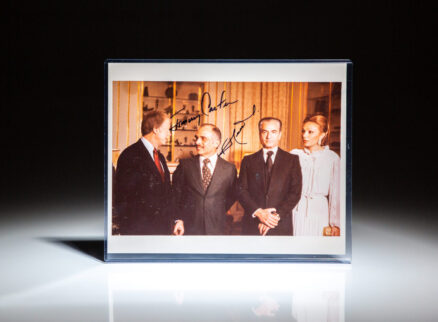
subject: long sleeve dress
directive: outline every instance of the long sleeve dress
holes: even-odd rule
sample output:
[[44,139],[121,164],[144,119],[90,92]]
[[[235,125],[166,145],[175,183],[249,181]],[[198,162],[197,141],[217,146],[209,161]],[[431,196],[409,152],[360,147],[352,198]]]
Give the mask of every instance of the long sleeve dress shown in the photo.
[[323,150],[312,152],[306,149],[295,149],[290,152],[299,156],[303,180],[302,187],[302,194],[299,202],[292,212],[293,220],[293,236],[323,236],[323,227],[330,225],[335,225],[340,227],[340,159],[338,155],[325,146]]

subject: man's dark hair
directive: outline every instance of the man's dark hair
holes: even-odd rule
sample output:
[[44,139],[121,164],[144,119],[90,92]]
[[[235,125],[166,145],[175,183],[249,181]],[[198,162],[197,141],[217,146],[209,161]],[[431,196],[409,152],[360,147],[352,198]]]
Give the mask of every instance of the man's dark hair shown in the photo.
[[221,132],[219,128],[213,124],[209,123],[205,123],[201,124],[200,128],[205,127],[203,126],[207,126],[210,127],[212,131],[216,136],[219,141],[220,144],[221,142]]
[[273,120],[279,122],[280,126],[279,130],[280,130],[281,133],[282,125],[282,121],[280,119],[273,117],[265,117],[261,119],[260,120],[258,124],[259,132],[261,131],[261,126],[262,122],[267,121],[271,121]]
[[141,126],[141,130],[142,136],[143,136],[152,132],[154,128],[157,128],[161,126],[165,120],[166,120],[167,116],[164,112],[155,110],[155,111],[148,112],[143,118]]

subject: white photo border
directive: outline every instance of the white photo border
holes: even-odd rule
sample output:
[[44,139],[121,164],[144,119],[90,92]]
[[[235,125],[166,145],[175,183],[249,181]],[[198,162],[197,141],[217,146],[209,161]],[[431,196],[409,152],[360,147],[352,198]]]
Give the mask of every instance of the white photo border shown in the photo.
[[[326,262],[351,263],[351,188],[352,98],[352,62],[348,60],[122,60],[110,59],[105,62],[105,232],[104,255],[105,261],[235,261],[314,262]],[[111,156],[112,144],[112,88],[113,81],[189,81],[204,82],[208,81],[245,82],[341,82],[341,222],[340,226],[341,236],[334,238],[324,237],[274,236],[265,237],[257,236],[112,236],[112,160]]]

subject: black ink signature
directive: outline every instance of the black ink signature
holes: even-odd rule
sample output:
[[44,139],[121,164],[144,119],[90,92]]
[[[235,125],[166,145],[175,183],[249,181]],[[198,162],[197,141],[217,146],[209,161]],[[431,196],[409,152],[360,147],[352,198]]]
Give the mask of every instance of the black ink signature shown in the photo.
[[246,142],[242,142],[238,140],[238,137],[241,133],[246,124],[245,121],[246,121],[255,115],[256,109],[256,107],[254,103],[252,114],[246,118],[242,120],[234,122],[233,125],[241,124],[237,130],[237,132],[235,127],[233,130],[233,132],[230,138],[225,139],[221,147],[221,151],[218,155],[220,156],[225,153],[228,149],[230,149],[233,144],[233,141],[240,145],[247,144]]
[[[196,115],[183,120],[178,120],[177,118],[175,125],[170,127],[170,131],[175,131],[187,124],[193,121],[198,120],[198,127],[200,124],[202,115],[208,116],[208,114],[219,109],[221,109],[238,102],[238,100],[231,102],[227,102],[224,96],[226,91],[221,91],[220,102],[215,106],[211,106],[211,97],[209,92],[204,92],[201,99],[201,113],[197,114]],[[184,107],[172,114],[170,118],[172,118],[177,115],[181,113],[186,108]],[[208,113],[206,113],[204,109],[204,100],[206,100],[207,104]]]
[[185,110],[186,107],[184,105],[184,107],[177,111],[173,114],[170,116],[170,119],[174,117],[176,115],[180,113],[184,110]]
[[201,119],[201,114],[198,114],[196,115],[183,120],[179,120],[177,119],[176,123],[169,129],[172,131],[174,131],[183,126],[197,119],[198,121],[198,125],[200,125]]
[[232,102],[226,102],[226,99],[224,98],[225,92],[225,90],[221,92],[220,101],[218,105],[216,106],[211,106],[211,97],[209,93],[210,92],[204,92],[201,99],[201,113],[204,115],[208,115],[204,110],[204,99],[206,99],[208,103],[207,107],[208,109],[208,113],[210,113],[219,109],[221,109],[238,102],[238,100],[236,100]]

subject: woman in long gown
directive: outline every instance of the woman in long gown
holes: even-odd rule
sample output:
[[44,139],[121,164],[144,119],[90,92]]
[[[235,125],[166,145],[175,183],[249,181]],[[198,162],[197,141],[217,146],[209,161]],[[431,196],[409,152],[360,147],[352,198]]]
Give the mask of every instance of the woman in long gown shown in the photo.
[[299,156],[302,173],[303,182],[301,199],[292,212],[293,218],[293,236],[323,236],[324,227],[330,226],[338,229],[340,226],[340,192],[340,158],[335,152],[331,151],[327,144],[329,131],[327,119],[324,115],[311,115],[304,120],[302,131],[303,149],[295,149],[290,152]]

